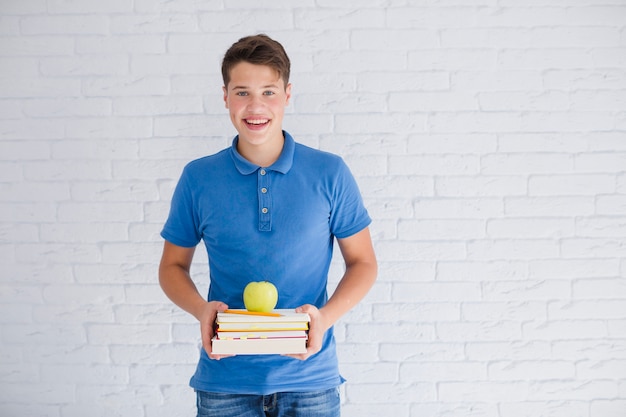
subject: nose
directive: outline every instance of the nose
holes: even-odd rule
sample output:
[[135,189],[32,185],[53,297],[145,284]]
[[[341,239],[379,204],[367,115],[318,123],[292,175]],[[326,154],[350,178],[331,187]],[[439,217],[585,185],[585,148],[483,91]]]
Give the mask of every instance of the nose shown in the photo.
[[248,103],[249,106],[253,106],[262,105],[263,101],[263,95],[261,94],[250,94],[248,98],[249,98]]
[[251,97],[246,107],[249,112],[254,112],[260,110],[263,106],[262,102],[259,98],[253,97]]

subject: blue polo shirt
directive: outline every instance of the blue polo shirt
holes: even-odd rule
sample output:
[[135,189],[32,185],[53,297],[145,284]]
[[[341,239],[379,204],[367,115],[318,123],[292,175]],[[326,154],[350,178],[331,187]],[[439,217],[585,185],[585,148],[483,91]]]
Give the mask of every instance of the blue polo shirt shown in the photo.
[[[231,308],[243,308],[243,289],[251,281],[267,280],[275,284],[279,294],[277,308],[294,308],[307,303],[322,307],[327,300],[327,277],[332,255],[334,238],[347,238],[367,227],[371,221],[362,201],[357,185],[347,166],[339,156],[313,149],[296,142],[284,131],[284,146],[279,159],[270,167],[260,167],[244,159],[236,149],[238,137],[234,138],[232,146],[216,154],[193,161],[186,166],[173,195],[170,213],[161,234],[164,239],[178,246],[193,247],[203,240],[208,254],[210,274],[208,300],[224,301]],[[209,359],[203,349],[191,386],[200,391],[253,394],[312,391],[335,387],[344,381],[339,374],[333,332],[331,328],[325,335],[322,351],[305,361],[275,355],[240,355],[216,361]]]

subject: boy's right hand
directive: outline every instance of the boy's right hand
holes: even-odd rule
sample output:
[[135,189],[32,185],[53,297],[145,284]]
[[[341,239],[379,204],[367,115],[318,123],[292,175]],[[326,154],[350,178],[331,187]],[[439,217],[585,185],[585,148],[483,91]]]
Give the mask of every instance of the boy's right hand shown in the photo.
[[212,339],[214,335],[214,329],[216,317],[218,312],[222,312],[228,308],[228,305],[219,301],[210,301],[212,302],[207,302],[200,317],[200,326],[202,342],[203,347],[209,357],[209,358],[217,360],[226,357],[235,355],[216,355],[212,354]]

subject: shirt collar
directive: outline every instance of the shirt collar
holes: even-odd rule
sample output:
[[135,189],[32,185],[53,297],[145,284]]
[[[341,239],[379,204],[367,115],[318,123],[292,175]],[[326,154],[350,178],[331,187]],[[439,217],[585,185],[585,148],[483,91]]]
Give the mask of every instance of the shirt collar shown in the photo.
[[[284,174],[288,172],[292,166],[295,147],[295,142],[291,135],[287,132],[283,130],[284,142],[283,148],[279,157],[270,167],[264,167],[265,169],[277,171]],[[243,157],[237,150],[237,145],[239,137],[238,135],[233,139],[230,152],[236,168],[243,175],[248,175],[257,171],[261,167],[252,163]]]

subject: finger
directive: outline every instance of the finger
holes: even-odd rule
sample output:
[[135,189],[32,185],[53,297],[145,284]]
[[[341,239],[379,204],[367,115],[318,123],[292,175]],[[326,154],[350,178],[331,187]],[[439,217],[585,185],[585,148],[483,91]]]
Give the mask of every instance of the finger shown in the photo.
[[290,357],[299,360],[303,361],[307,359],[309,356],[306,354],[283,354],[280,356]]
[[296,308],[295,311],[299,313],[310,313],[314,307],[313,305],[309,304],[305,304]]
[[204,330],[206,331],[201,331],[201,334],[202,344],[206,351],[207,349],[207,353],[210,352],[212,333],[210,330]]
[[211,336],[207,337],[204,334],[202,337],[202,345],[205,351],[209,356],[211,355],[212,347]]
[[231,354],[226,355],[224,354],[219,355],[215,354],[208,354],[209,358],[215,360],[221,360],[221,359],[235,356],[237,355]]

